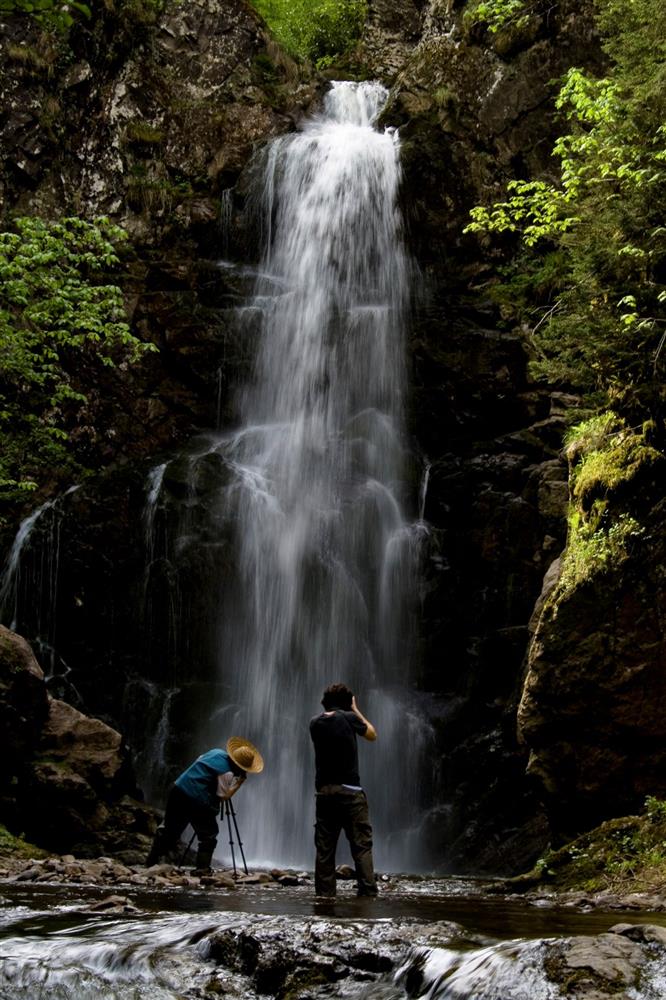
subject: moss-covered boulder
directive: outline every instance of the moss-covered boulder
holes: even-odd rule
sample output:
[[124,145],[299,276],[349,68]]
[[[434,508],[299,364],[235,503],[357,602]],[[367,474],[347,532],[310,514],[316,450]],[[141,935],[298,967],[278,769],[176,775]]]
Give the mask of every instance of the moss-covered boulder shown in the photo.
[[569,533],[558,583],[545,603],[532,643],[518,717],[520,736],[530,750],[529,772],[541,788],[557,836],[572,836],[609,817],[627,814],[640,806],[647,795],[666,796],[666,507],[662,488],[666,457],[652,442],[653,429],[631,430],[616,420],[599,424],[599,419],[580,428],[569,449],[571,458]]

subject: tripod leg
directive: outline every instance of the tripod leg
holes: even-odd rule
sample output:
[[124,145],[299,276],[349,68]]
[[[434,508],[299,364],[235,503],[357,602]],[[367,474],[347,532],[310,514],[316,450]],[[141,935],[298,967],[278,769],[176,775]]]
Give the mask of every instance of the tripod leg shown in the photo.
[[188,845],[185,848],[179,863],[179,867],[182,867],[185,861],[186,856],[192,846],[192,844],[196,835],[196,831],[193,833]]
[[231,850],[232,862],[235,880],[237,877],[237,869],[235,859],[234,843],[231,825],[230,804],[228,798],[225,801],[225,809],[228,827],[229,837],[229,842]]
[[249,874],[243,849],[242,841],[240,835],[236,818],[236,814],[232,803],[227,799],[227,804],[232,816],[240,851],[244,869],[246,875]]

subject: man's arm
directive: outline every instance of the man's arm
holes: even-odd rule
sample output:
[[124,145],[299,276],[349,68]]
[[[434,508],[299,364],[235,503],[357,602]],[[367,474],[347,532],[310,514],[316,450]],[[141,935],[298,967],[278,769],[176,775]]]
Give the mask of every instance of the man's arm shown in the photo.
[[377,738],[377,734],[375,728],[361,712],[358,707],[354,695],[352,698],[352,710],[360,720],[366,726],[366,730],[362,735],[367,741],[375,741]]
[[223,800],[230,799],[236,792],[245,780],[245,776],[239,776],[235,775],[231,772],[226,772],[217,776],[217,786],[216,793],[219,798]]

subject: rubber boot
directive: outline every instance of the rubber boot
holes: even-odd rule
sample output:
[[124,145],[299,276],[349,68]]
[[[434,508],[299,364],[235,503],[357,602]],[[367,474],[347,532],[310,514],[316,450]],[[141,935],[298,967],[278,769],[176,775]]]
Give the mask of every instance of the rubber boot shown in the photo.
[[150,867],[158,863],[164,853],[163,842],[163,829],[158,827],[149,853],[145,863],[146,867]]
[[197,852],[193,874],[201,875],[210,874],[212,871],[211,864],[213,851],[199,848]]

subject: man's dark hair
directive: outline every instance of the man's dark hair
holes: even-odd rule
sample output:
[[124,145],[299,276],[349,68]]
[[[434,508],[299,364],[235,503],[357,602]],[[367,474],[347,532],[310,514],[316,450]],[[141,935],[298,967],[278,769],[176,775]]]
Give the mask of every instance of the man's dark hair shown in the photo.
[[338,683],[329,686],[324,692],[322,700],[322,704],[325,710],[329,711],[333,709],[351,710],[352,704],[353,692],[344,684]]

